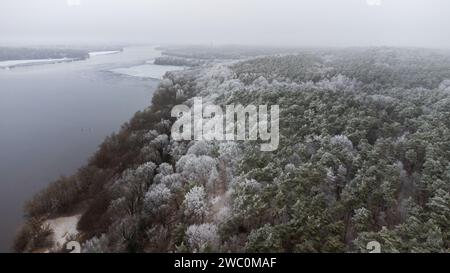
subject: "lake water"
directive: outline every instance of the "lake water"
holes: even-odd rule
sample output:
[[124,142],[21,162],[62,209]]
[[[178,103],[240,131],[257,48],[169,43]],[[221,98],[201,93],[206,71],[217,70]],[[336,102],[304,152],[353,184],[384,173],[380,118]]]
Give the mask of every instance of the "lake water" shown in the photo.
[[[131,47],[118,54],[100,55],[84,61],[14,68],[10,70],[0,70],[0,248],[0,252],[8,252],[17,229],[22,220],[24,202],[50,182],[62,175],[69,175],[75,172],[96,150],[98,146],[106,136],[118,130],[123,123],[129,120],[136,111],[141,110],[150,104],[152,95],[159,81],[154,79],[133,77],[110,72],[112,70],[141,66],[161,54],[152,47]],[[162,71],[160,66],[156,68],[161,75]]]

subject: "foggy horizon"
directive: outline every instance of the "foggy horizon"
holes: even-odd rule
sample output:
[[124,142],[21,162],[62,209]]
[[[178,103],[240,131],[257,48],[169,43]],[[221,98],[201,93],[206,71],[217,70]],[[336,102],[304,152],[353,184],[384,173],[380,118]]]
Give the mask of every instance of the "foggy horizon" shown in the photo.
[[450,11],[450,2],[443,0],[348,0],[337,1],[329,0],[284,0],[280,1],[260,0],[239,1],[235,0],[154,0],[150,1],[136,0],[127,1],[111,0],[5,0],[0,3],[0,45],[98,44],[176,44],[249,45],[291,47],[352,47],[381,46],[437,48],[450,49],[450,36],[444,35],[450,28],[450,19],[444,15]]

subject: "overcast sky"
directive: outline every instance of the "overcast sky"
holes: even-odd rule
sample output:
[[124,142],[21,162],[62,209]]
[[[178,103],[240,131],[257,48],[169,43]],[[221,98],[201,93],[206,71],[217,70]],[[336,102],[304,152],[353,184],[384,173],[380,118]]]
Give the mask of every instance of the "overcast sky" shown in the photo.
[[433,47],[450,48],[450,0],[0,0],[0,44],[11,43],[67,43],[148,42],[153,43],[228,44],[278,45],[295,46],[403,46]]

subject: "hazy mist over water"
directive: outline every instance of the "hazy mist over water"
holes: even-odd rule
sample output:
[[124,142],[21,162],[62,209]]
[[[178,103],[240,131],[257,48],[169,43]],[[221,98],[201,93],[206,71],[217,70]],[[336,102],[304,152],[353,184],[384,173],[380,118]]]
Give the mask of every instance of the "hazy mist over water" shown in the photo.
[[293,46],[405,46],[450,48],[450,35],[442,35],[450,30],[450,1],[446,0],[270,0],[101,0],[1,0],[0,5],[0,29],[1,43],[31,44],[72,43],[142,42],[173,43],[239,44]]

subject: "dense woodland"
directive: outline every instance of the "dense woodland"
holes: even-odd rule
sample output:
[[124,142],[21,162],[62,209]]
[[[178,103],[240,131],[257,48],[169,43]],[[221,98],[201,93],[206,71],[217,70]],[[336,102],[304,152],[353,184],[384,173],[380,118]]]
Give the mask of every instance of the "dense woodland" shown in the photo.
[[[169,72],[158,88],[148,109],[138,113],[116,133],[107,138],[87,164],[72,176],[60,178],[26,204],[27,223],[16,238],[15,251],[26,252],[47,246],[50,232],[41,224],[44,219],[79,212],[84,213],[78,225],[83,252],[366,252],[367,242],[375,240],[380,242],[383,252],[450,252],[450,53],[429,50],[381,48],[357,48],[337,50],[303,50],[291,55],[268,56],[224,63],[218,61],[178,72]],[[275,152],[261,152],[259,142],[190,141],[174,142],[170,137],[172,106],[183,103],[191,106],[193,96],[201,96],[206,103],[224,104],[278,104],[280,108],[280,146]],[[183,55],[193,57],[199,51],[187,51]],[[211,54],[210,59],[221,57]]]
[[58,59],[67,58],[77,60],[83,60],[89,58],[89,52],[104,51],[121,51],[124,49],[120,46],[73,46],[73,45],[68,48],[65,46],[61,46],[53,48],[31,47],[0,47],[0,61],[17,60],[25,60],[48,59]]
[[59,59],[64,58],[81,59],[85,59],[89,57],[87,50],[67,49],[57,49],[35,48],[26,48],[0,47],[0,61],[13,60],[22,60],[45,59]]
[[195,59],[203,61],[208,60],[212,60],[241,59],[257,57],[265,55],[273,55],[293,53],[297,53],[299,50],[295,48],[291,48],[287,47],[283,48],[275,47],[258,47],[252,46],[230,45],[215,46],[213,43],[209,46],[194,45],[188,46],[170,46],[160,47],[164,55],[181,58]]

